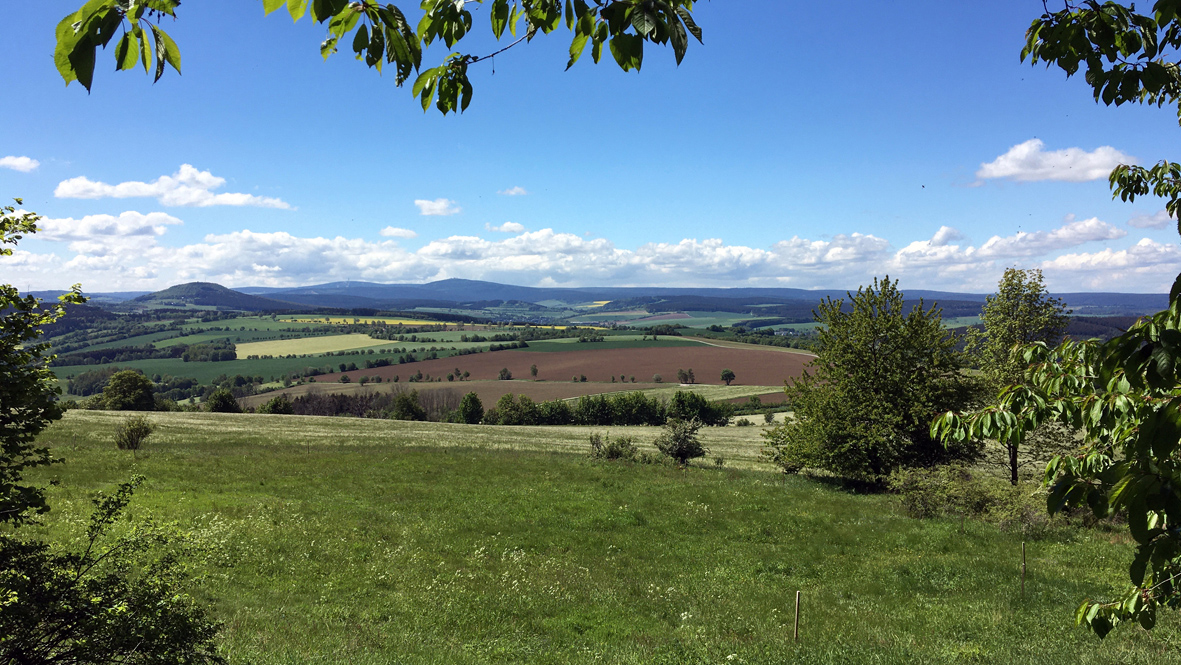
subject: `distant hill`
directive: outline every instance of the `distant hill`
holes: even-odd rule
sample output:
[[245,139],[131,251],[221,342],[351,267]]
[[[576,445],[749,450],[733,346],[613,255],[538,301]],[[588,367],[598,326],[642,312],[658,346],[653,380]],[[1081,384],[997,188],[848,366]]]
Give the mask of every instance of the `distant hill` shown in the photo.
[[220,309],[246,311],[275,311],[312,309],[308,305],[242,293],[214,283],[193,282],[174,286],[164,290],[137,297],[127,302],[131,306],[180,307],[190,306],[211,307]]

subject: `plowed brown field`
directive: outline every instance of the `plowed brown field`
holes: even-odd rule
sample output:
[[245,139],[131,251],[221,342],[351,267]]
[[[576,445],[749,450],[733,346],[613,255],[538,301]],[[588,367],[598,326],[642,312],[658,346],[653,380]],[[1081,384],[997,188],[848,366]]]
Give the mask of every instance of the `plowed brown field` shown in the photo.
[[[397,374],[404,382],[410,374],[420,371],[433,377],[444,377],[456,368],[469,372],[472,380],[496,379],[501,368],[507,368],[515,379],[530,379],[530,365],[537,364],[539,371],[538,378],[547,381],[570,381],[571,377],[585,375],[590,382],[610,382],[612,376],[635,376],[638,382],[651,382],[658,373],[666,383],[676,382],[678,369],[693,369],[697,384],[720,384],[721,369],[731,369],[736,375],[735,385],[781,386],[786,379],[800,375],[811,356],[755,347],[729,348],[703,345],[699,347],[665,347],[569,351],[542,353],[514,350],[492,352],[347,372],[353,382],[363,375],[391,380]],[[336,382],[340,375],[334,373],[318,378],[319,382]]]

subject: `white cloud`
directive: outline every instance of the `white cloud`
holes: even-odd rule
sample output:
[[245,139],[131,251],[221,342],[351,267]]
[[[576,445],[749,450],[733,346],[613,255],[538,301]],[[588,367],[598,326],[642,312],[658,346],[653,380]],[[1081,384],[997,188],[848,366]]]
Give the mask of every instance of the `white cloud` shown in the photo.
[[525,227],[521,224],[513,222],[506,222],[498,226],[494,226],[488,223],[485,224],[486,230],[505,233],[519,233],[524,231]]
[[512,196],[521,196],[529,194],[523,187],[515,186],[504,190],[501,190],[497,193],[501,195]]
[[412,239],[417,237],[418,233],[409,229],[388,226],[380,230],[379,235],[386,237],[390,237],[408,239]]
[[0,158],[0,168],[5,168],[26,173],[37,169],[40,165],[40,161],[24,156],[5,156]]
[[983,258],[1008,258],[1037,256],[1056,250],[1065,249],[1093,241],[1118,239],[1127,235],[1126,231],[1095,218],[1074,222],[1074,216],[1070,215],[1063,226],[1050,231],[1020,232],[1008,237],[993,236],[979,248],[978,255]]
[[1004,178],[1020,181],[1056,181],[1081,182],[1106,179],[1114,168],[1121,163],[1132,163],[1136,159],[1109,146],[1100,147],[1089,153],[1079,148],[1070,148],[1054,151],[1045,151],[1043,142],[1038,139],[1032,139],[1014,146],[1008,151],[991,162],[982,164],[976,174],[979,179],[993,179]]
[[246,206],[291,209],[290,205],[281,199],[240,193],[216,193],[212,191],[223,186],[226,180],[207,171],[200,171],[188,164],[184,164],[171,176],[162,176],[151,182],[128,181],[114,185],[90,180],[85,175],[63,181],[56,187],[54,195],[59,198],[91,199],[108,198],[156,198],[161,205],[198,207],[219,206]]
[[1095,252],[1055,255],[1083,243],[1118,239],[1126,233],[1096,219],[1077,221],[1069,217],[1056,229],[992,237],[975,246],[956,228],[943,225],[929,238],[895,249],[887,239],[864,233],[839,234],[820,240],[795,237],[762,247],[728,244],[718,238],[646,243],[633,249],[618,248],[608,239],[544,229],[490,240],[466,234],[437,238],[412,251],[396,242],[413,232],[388,226],[380,240],[344,237],[301,237],[285,232],[239,231],[208,235],[200,242],[175,247],[162,245],[169,229],[182,221],[165,213],[129,213],[46,220],[33,242],[67,243],[69,254],[29,254],[23,246],[20,260],[0,259],[11,281],[56,288],[80,281],[90,290],[153,289],[188,281],[213,281],[228,285],[294,286],[352,279],[379,282],[424,282],[453,277],[539,285],[794,286],[804,288],[852,288],[886,274],[904,280],[904,287],[988,292],[1008,265],[1043,266],[1052,289],[1152,290],[1170,280],[1181,260],[1181,249],[1146,239],[1125,249],[1099,247]]
[[462,209],[457,204],[457,202],[444,198],[432,200],[415,200],[414,203],[419,209],[422,216],[449,216],[459,213]]
[[1143,214],[1135,216],[1128,220],[1127,225],[1134,228],[1145,228],[1162,229],[1172,224],[1174,221],[1164,209],[1151,215]]

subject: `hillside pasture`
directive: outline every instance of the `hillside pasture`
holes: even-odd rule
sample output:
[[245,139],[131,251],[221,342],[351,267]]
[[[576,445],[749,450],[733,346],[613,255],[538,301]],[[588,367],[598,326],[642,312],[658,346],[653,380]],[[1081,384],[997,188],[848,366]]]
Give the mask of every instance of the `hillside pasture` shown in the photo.
[[[890,495],[859,495],[825,483],[732,466],[739,457],[713,438],[706,444],[725,453],[726,465],[667,466],[593,461],[585,455],[590,428],[491,427],[305,417],[210,414],[152,414],[160,428],[143,451],[117,451],[110,438],[122,414],[71,411],[38,439],[66,463],[32,473],[34,481],[56,480],[41,533],[66,540],[82,538],[92,495],[138,473],[148,478],[131,505],[133,516],[175,523],[192,536],[197,595],[225,624],[220,643],[230,664],[329,663],[571,663],[680,665],[684,663],[1037,663],[1041,665],[1166,665],[1181,662],[1178,613],[1163,611],[1153,633],[1122,625],[1102,642],[1073,623],[1074,608],[1083,597],[1108,598],[1123,590],[1132,546],[1119,531],[1052,529],[1037,539],[974,521],[909,519]],[[795,591],[802,591],[801,640],[791,640]],[[1025,540],[1029,565],[1024,598],[1019,591],[1020,550]],[[706,430],[757,437],[759,427]],[[654,428],[635,428],[646,450]]]

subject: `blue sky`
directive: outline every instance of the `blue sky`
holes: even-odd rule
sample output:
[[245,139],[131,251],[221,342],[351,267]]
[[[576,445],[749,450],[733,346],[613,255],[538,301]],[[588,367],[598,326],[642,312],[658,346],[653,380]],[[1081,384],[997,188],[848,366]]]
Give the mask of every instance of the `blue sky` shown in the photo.
[[[475,100],[461,117],[424,113],[410,94],[342,52],[324,63],[317,50],[325,28],[278,13],[264,18],[260,2],[217,0],[185,3],[165,27],[181,47],[184,73],[153,84],[141,71],[114,73],[111,53],[100,53],[93,92],[63,84],[52,63],[54,25],[81,1],[47,0],[8,7],[11,30],[0,44],[6,103],[0,106],[0,193],[45,216],[44,230],[4,261],[3,279],[36,288],[60,288],[79,281],[90,291],[153,289],[200,278],[232,286],[308,284],[347,279],[407,283],[461,276],[529,285],[676,285],[852,288],[887,272],[908,287],[988,292],[1006,266],[1042,267],[1054,290],[1164,292],[1181,265],[1175,226],[1162,218],[1160,201],[1112,202],[1104,174],[1117,161],[1177,158],[1181,131],[1171,110],[1096,106],[1085,83],[1018,61],[1025,27],[1043,10],[1041,2],[1011,0],[980,5],[940,2],[702,2],[695,11],[706,38],[676,67],[671,52],[649,46],[639,75],[585,59],[564,73],[568,32],[541,37],[474,68]],[[485,10],[475,7],[476,32],[464,51],[482,53],[494,48]],[[423,59],[433,66],[447,54],[435,47]],[[402,7],[417,19],[417,2]]]

